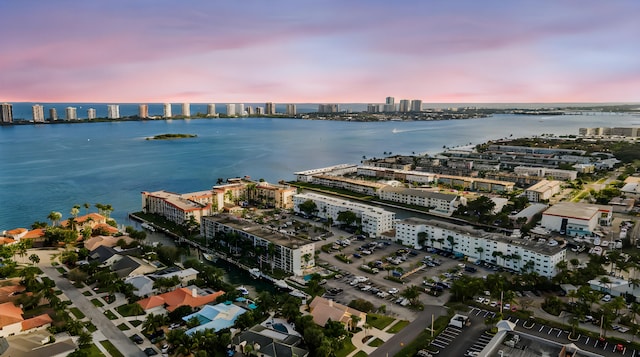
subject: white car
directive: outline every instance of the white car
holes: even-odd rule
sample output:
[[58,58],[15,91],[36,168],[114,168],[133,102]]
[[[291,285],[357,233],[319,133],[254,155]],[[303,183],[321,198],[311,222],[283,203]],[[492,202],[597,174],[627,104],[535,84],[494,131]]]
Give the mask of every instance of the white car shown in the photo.
[[497,306],[497,302],[496,301],[492,301],[490,304],[491,307],[496,307]]
[[479,303],[484,303],[485,299],[482,297],[478,297],[476,301]]
[[396,288],[392,288],[387,292],[390,294],[395,294],[399,292],[400,291]]
[[510,310],[511,308],[511,307],[509,303],[505,303],[507,304],[504,304],[503,309],[506,310]]
[[608,295],[605,295],[602,299],[603,302],[610,302],[612,300],[611,295],[607,294]]
[[373,287],[370,285],[366,285],[359,290],[363,291],[367,291],[371,289]]

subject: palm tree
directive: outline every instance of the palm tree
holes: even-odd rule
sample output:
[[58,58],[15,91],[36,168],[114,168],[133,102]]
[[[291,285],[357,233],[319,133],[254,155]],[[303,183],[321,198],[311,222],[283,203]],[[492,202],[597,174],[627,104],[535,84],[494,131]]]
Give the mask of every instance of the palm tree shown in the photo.
[[482,253],[484,252],[484,248],[482,247],[476,247],[475,250],[478,254],[479,252],[479,256],[478,260],[481,261],[482,261]]
[[62,217],[62,214],[59,212],[55,211],[51,211],[49,215],[47,217],[52,223],[53,226],[56,226],[58,222]]
[[40,257],[36,254],[34,253],[29,256],[29,260],[33,263],[31,264],[38,264],[40,261]]
[[90,213],[89,212],[90,204],[85,202],[83,205],[83,206],[86,210],[86,214]]
[[411,305],[416,306],[419,304],[418,298],[420,295],[420,288],[414,285],[410,285],[412,286],[406,288],[401,294],[401,296],[406,298],[410,301]]
[[605,286],[606,286],[606,292],[610,292],[610,285],[612,281],[606,276],[603,276],[598,279],[599,283]]
[[71,210],[70,213],[74,218],[78,218],[77,217],[80,211],[80,206],[78,205],[74,205]]

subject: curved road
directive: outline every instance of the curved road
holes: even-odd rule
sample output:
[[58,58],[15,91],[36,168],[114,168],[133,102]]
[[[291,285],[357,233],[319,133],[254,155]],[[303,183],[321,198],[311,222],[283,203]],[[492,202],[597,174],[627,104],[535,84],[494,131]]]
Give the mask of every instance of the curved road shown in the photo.
[[66,279],[60,276],[60,274],[54,267],[43,265],[39,265],[43,272],[55,282],[57,288],[59,288],[80,311],[86,315],[97,328],[124,356],[131,357],[144,357],[147,355],[142,351],[121,331],[104,315],[100,309],[96,308],[90,300],[85,296]]
[[446,314],[446,310],[443,306],[429,305],[425,305],[425,310],[419,313],[415,320],[374,351],[370,356],[375,357],[383,357],[394,356],[408,344],[414,341],[423,330],[431,328],[432,314],[435,318]]

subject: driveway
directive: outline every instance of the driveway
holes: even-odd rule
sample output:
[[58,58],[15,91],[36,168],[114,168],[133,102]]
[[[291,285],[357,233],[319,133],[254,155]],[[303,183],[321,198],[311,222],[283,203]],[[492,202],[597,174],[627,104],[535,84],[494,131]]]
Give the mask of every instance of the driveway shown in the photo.
[[[93,303],[66,279],[62,277],[56,269],[48,265],[49,261],[41,262],[40,267],[44,273],[54,281],[56,285],[69,299],[79,310],[83,312],[104,336],[125,356],[146,357],[145,353],[138,348],[137,346],[104,315],[102,310],[94,306]],[[93,341],[97,343],[100,341]]]

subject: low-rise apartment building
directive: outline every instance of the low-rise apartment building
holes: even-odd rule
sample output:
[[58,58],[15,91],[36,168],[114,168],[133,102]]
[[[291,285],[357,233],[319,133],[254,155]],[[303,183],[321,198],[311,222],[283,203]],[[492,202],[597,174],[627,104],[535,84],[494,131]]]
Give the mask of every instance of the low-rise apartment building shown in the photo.
[[472,261],[483,260],[519,272],[533,272],[550,278],[556,275],[556,264],[565,259],[566,250],[562,245],[532,240],[508,237],[500,234],[490,233],[469,226],[465,226],[434,220],[428,220],[416,218],[409,218],[396,223],[396,240],[401,243],[418,249],[424,246],[445,250],[466,256]]
[[312,201],[316,204],[317,210],[317,215],[322,218],[331,218],[334,222],[338,222],[338,213],[345,211],[350,211],[354,213],[360,218],[363,232],[367,233],[373,237],[378,237],[394,228],[395,213],[381,208],[360,203],[314,193],[302,193],[294,196],[294,212],[301,213],[299,206],[308,200]]
[[295,172],[296,180],[302,182],[311,182],[314,175],[320,175],[332,175],[331,176],[351,174],[356,172],[358,165],[354,164],[341,164],[328,167],[313,169],[303,171]]
[[178,194],[162,190],[154,192],[142,192],[142,209],[144,213],[158,214],[177,224],[182,224],[190,220],[190,216],[194,218],[196,222],[201,222],[202,217],[211,214],[211,203],[212,195],[211,191],[205,191],[183,194]]
[[429,207],[432,212],[445,215],[451,215],[457,209],[459,202],[459,197],[458,195],[435,192],[418,189],[413,189],[401,187],[394,187],[388,185],[378,190],[379,197],[384,200],[423,207]]
[[386,184],[370,181],[357,179],[353,179],[340,176],[322,175],[316,175],[312,177],[311,183],[328,187],[338,188],[347,190],[368,195],[376,196],[379,189],[386,186]]
[[513,191],[515,185],[513,182],[492,180],[480,178],[444,175],[437,175],[437,182],[462,189],[497,193]]
[[560,192],[562,182],[553,180],[543,180],[526,189],[524,193],[527,198],[530,202],[537,202],[549,200],[552,196]]
[[357,175],[361,176],[374,177],[390,180],[395,180],[413,183],[424,184],[434,183],[436,175],[432,173],[419,171],[406,170],[369,166],[361,166],[357,168]]
[[562,180],[575,180],[577,177],[577,171],[558,169],[553,169],[542,167],[519,166],[514,168],[514,173],[518,175],[526,175],[542,177],[551,177],[555,179]]
[[235,233],[242,238],[250,241],[253,247],[262,247],[264,252],[269,251],[269,246],[273,244],[273,254],[257,256],[260,263],[268,263],[273,267],[298,276],[302,276],[305,270],[315,266],[314,253],[316,248],[314,243],[291,234],[282,233],[270,228],[227,214],[220,214],[215,216],[204,217],[201,226],[201,235],[207,239],[224,240],[226,234]]
[[255,182],[239,178],[230,180],[228,184],[219,185],[213,186],[213,210],[218,212],[223,210],[225,206],[234,206],[242,202],[256,204],[265,207],[272,208],[289,209],[293,208],[293,202],[292,197],[297,192],[295,188],[287,185],[273,184],[266,182]]

